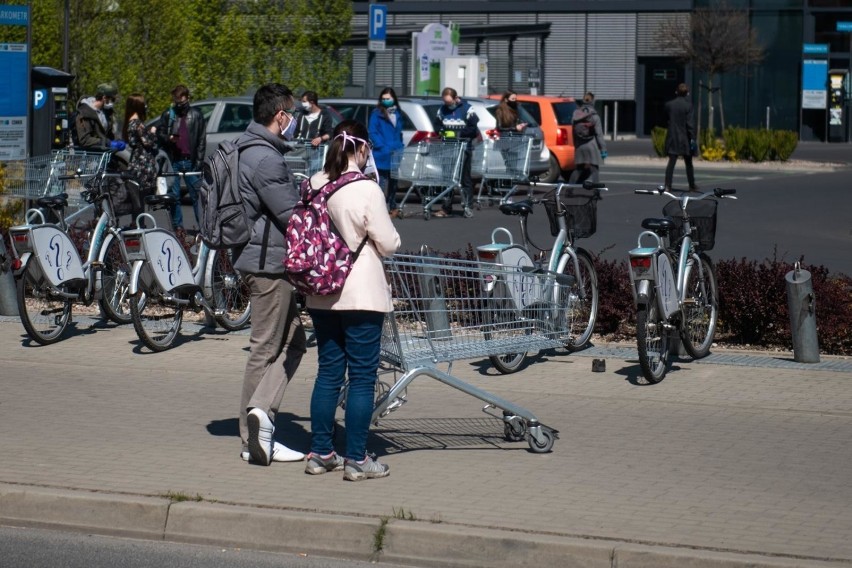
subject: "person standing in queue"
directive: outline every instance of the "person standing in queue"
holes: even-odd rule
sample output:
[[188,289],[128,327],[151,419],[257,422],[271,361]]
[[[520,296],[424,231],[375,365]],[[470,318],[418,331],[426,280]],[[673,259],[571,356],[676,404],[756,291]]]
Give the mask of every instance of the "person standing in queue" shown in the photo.
[[[473,186],[471,174],[471,165],[473,149],[471,144],[479,135],[478,123],[480,119],[470,104],[462,100],[455,89],[448,87],[442,91],[443,105],[437,110],[437,117],[444,139],[459,140],[464,143],[463,161],[461,175],[461,193],[463,208],[463,217],[468,218],[473,217],[472,207],[473,191]],[[453,201],[452,191],[445,200],[441,211],[435,212],[435,217],[448,217],[452,215]]]
[[372,110],[369,120],[369,137],[373,147],[373,153],[380,182],[385,192],[388,210],[392,219],[399,216],[399,209],[396,199],[396,195],[398,187],[397,179],[391,177],[391,164],[393,152],[404,149],[403,134],[403,123],[396,94],[393,88],[387,87],[381,91],[376,108]]
[[[171,92],[173,105],[163,113],[160,119],[160,127],[157,132],[161,148],[168,151],[174,173],[199,172],[206,155],[206,124],[201,111],[190,106],[190,90],[184,85],[177,85]],[[169,192],[178,199],[177,204],[171,208],[172,225],[177,236],[183,240],[186,236],[182,211],[180,203],[181,191],[181,178],[176,176]],[[198,187],[202,179],[197,175],[191,175],[184,178],[193,208],[196,224],[199,220]]]
[[[312,439],[305,472],[314,475],[343,470],[344,480],[355,481],[386,477],[390,468],[367,455],[366,442],[372,416],[383,325],[387,313],[393,310],[391,290],[385,274],[382,257],[393,255],[401,245],[401,240],[389,216],[381,187],[372,180],[364,179],[341,186],[328,200],[328,212],[335,226],[352,251],[364,243],[340,293],[326,296],[307,296],[307,307],[314,324],[317,342],[318,370],[310,407]],[[323,170],[310,179],[311,188],[321,188],[348,172],[363,172],[371,160],[367,129],[358,122],[347,120],[337,125]],[[348,374],[348,384],[345,417],[346,448],[342,457],[336,453],[333,443],[336,408]]]

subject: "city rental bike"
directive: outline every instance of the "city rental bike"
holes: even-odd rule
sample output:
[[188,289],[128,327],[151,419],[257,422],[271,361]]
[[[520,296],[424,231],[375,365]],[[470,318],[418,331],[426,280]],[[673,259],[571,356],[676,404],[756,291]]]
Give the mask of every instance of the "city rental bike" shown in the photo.
[[[501,227],[492,231],[492,243],[477,247],[478,260],[516,267],[521,271],[517,277],[497,279],[489,285],[493,302],[509,303],[522,312],[528,306],[544,299],[548,292],[542,285],[531,288],[525,284],[530,280],[521,275],[526,272],[545,272],[563,278],[561,283],[568,284],[564,277],[569,277],[571,290],[569,305],[559,305],[556,321],[569,322],[572,332],[564,347],[572,351],[581,349],[589,342],[595,326],[598,307],[598,282],[592,255],[584,249],[575,246],[577,239],[589,237],[596,232],[597,203],[601,198],[601,191],[607,191],[606,184],[587,182],[583,184],[560,184],[540,199],[531,198],[516,202],[500,204],[500,211],[507,215],[518,216],[521,228],[522,244],[514,244],[510,231]],[[543,204],[554,240],[550,249],[537,246],[530,240],[527,219],[536,204]],[[491,362],[501,373],[511,373],[521,369],[527,353],[508,353],[501,356],[491,356]],[[507,242],[497,242],[499,234],[505,235]],[[540,254],[533,256],[529,247],[539,250]],[[505,309],[495,311],[506,314]]]
[[645,379],[651,383],[658,383],[666,376],[670,363],[670,352],[678,334],[687,354],[696,359],[704,357],[708,354],[714,338],[718,314],[717,282],[712,262],[705,253],[714,247],[719,198],[735,199],[736,190],[717,188],[708,193],[697,193],[684,190],[666,190],[661,187],[655,190],[638,189],[634,193],[646,195],[662,195],[671,200],[663,208],[663,218],[650,218],[642,221],[643,232],[639,235],[637,247],[629,252],[629,265],[636,310],[636,331],[639,363]]
[[[87,179],[81,196],[89,205],[65,218],[69,195],[65,193],[37,198],[38,209],[29,209],[26,215],[27,224],[10,228],[13,250],[18,304],[21,321],[28,335],[39,344],[46,345],[58,341],[70,322],[73,302],[88,306],[97,301],[104,315],[115,323],[122,324],[130,323],[131,317],[127,300],[127,277],[112,189],[114,182],[136,184],[125,173],[110,173],[102,169],[99,173],[58,176],[57,180]],[[92,210],[98,219],[83,244],[86,260],[82,261],[70,234],[70,228]],[[55,224],[46,221],[50,218],[59,219]]]

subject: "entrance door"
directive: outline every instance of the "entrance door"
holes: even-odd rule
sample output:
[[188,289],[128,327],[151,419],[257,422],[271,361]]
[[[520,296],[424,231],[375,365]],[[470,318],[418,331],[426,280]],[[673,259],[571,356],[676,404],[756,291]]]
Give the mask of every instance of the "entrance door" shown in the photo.
[[664,108],[666,102],[674,98],[677,85],[684,81],[685,73],[683,65],[671,58],[643,58],[640,62],[644,67],[645,71],[644,84],[644,134],[649,136],[654,126],[666,127],[667,119]]

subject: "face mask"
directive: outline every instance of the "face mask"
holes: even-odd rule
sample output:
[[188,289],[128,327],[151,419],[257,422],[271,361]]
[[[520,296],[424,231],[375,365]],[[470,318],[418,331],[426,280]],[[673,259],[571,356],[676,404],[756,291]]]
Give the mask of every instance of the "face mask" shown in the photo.
[[395,106],[394,100],[392,99],[382,99],[381,102],[382,106],[386,108],[391,108]]
[[451,111],[455,110],[458,106],[458,104],[454,102],[452,103],[448,103],[450,104],[445,103],[445,106]]
[[508,106],[511,108],[516,109],[517,107],[517,101],[508,101]]
[[310,102],[302,102],[301,104],[302,108],[306,111],[308,111],[310,110],[312,106]]
[[103,107],[104,110],[109,111],[110,111],[114,109],[114,103],[110,102],[111,103],[105,103]]
[[287,126],[281,129],[281,135],[283,139],[289,141],[293,139],[294,131],[295,133],[296,122],[294,118],[288,115],[289,121]]
[[179,103],[175,104],[175,109],[178,113],[183,114],[189,109],[189,105],[188,101],[183,103]]
[[380,179],[372,151],[368,143],[363,139],[350,135],[346,132],[342,132],[335,138],[343,138],[343,144],[342,149],[345,151],[347,144],[351,142],[357,153],[357,142],[360,142],[368,148],[368,154],[366,162],[362,169],[362,173],[369,176],[373,176],[377,184]]

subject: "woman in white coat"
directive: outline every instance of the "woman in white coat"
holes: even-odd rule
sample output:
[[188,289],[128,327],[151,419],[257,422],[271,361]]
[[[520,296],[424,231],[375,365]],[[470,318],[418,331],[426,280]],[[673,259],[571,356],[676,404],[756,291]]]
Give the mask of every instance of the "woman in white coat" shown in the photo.
[[[329,296],[307,296],[307,307],[314,324],[318,350],[318,373],[311,400],[312,442],[305,473],[316,474],[344,470],[344,479],[354,481],[388,476],[389,468],[367,456],[366,442],[373,409],[374,391],[380,356],[380,341],[385,314],[392,311],[391,291],[384,272],[382,257],[393,255],[399,248],[401,241],[388,213],[385,197],[380,185],[370,179],[347,183],[335,192],[328,200],[329,214],[337,229],[351,250],[356,250],[362,240],[367,239],[340,293]],[[343,121],[335,129],[323,170],[310,179],[311,187],[320,188],[349,171],[363,171],[371,156],[367,129],[356,121]],[[345,416],[346,448],[342,457],[335,452],[333,442],[335,412],[347,372],[349,381]]]

